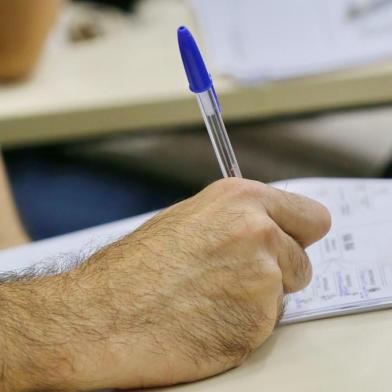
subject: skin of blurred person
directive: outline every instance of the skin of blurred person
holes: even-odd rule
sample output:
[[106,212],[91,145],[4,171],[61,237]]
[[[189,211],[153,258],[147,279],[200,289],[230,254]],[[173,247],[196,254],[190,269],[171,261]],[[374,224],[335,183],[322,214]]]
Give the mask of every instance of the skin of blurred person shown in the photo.
[[20,220],[13,200],[3,162],[1,155],[0,156],[0,212],[2,221],[2,225],[0,227],[0,249],[2,249],[27,243],[29,240],[27,235]]
[[17,79],[25,77],[31,72],[40,54],[46,38],[61,4],[63,0],[0,0],[0,80]]
[[[271,335],[281,315],[284,295],[304,288],[311,280],[311,266],[304,249],[325,235],[330,225],[330,215],[322,205],[307,198],[281,191],[255,181],[231,178],[215,182],[194,196],[163,211],[135,231],[64,271],[55,273],[35,275],[30,272],[20,275],[6,274],[0,278],[0,391],[85,391],[114,388],[121,389],[168,385],[196,380],[211,376],[239,365]],[[36,59],[59,3],[54,0],[2,0],[0,6],[0,36],[7,37],[0,46],[0,74],[6,78],[20,77],[28,73]],[[3,248],[28,241],[12,200],[4,168],[0,161],[0,212],[3,223],[0,229],[0,244]]]

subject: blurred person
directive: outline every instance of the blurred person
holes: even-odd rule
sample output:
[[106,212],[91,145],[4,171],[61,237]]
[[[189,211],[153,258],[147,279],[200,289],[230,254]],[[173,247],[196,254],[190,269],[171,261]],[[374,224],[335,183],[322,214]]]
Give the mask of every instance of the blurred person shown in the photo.
[[[194,196],[164,210],[137,230],[63,271],[35,274],[31,271],[18,275],[10,273],[2,275],[0,281],[0,391],[84,391],[113,388],[121,389],[168,385],[205,378],[239,365],[271,335],[281,316],[284,295],[304,288],[311,280],[311,265],[304,249],[325,235],[330,225],[329,213],[322,205],[310,199],[275,189],[262,183],[243,179],[231,178],[215,182]],[[0,23],[0,34],[8,38],[0,53],[1,75],[7,79],[27,75],[35,61],[59,1],[40,1],[4,0],[0,3],[0,15],[7,23]],[[0,168],[0,206],[3,223],[0,230],[0,242],[3,247],[16,245],[28,241],[12,200],[2,162]],[[40,28],[32,29],[41,13],[46,15]],[[19,27],[16,36],[11,36],[12,24]]]
[[29,241],[28,237],[19,218],[11,193],[6,174],[2,157],[0,156],[0,213],[2,224],[0,227],[0,249],[23,244]]

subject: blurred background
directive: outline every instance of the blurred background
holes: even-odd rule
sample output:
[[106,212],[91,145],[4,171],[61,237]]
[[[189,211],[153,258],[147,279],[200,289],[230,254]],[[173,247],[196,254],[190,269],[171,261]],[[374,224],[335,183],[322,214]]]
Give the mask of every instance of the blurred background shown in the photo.
[[189,26],[200,43],[213,74],[227,128],[244,176],[266,182],[299,177],[389,177],[392,172],[392,107],[392,1],[369,0],[324,2],[311,0],[279,1],[193,0],[86,0],[72,1],[50,0],[0,0],[0,142],[17,207],[28,232],[34,240],[53,236],[158,209],[190,196],[221,175],[195,99],[188,89],[177,46],[176,29],[181,23]]

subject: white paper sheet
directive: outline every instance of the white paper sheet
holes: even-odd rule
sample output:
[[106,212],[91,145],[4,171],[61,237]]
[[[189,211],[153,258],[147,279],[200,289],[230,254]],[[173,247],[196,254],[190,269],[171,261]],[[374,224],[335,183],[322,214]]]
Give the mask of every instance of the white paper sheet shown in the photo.
[[133,231],[144,222],[156,214],[156,211],[149,213],[103,225],[48,239],[34,242],[30,244],[25,245],[0,251],[0,273],[12,270],[19,271],[23,270],[37,263],[43,264],[60,262],[66,264],[75,258],[86,258],[93,253],[107,244],[113,242],[124,235]]
[[358,65],[392,56],[392,5],[387,2],[382,6],[357,18],[350,17],[350,9],[356,4],[355,0],[333,0],[329,1],[315,0],[241,0],[191,0],[211,62],[216,71],[233,76],[246,82],[267,79],[278,79],[328,71]]
[[392,180],[305,179],[280,183],[279,186],[291,191],[304,194],[320,201],[330,209],[332,216],[332,228],[327,236],[307,250],[312,263],[314,272],[311,284],[304,290],[289,296],[283,323],[324,317],[392,306]]
[[[312,178],[286,181],[274,184],[279,188],[309,196],[322,202],[330,209],[333,218],[332,229],[325,238],[307,250],[313,266],[314,274],[311,284],[304,291],[288,296],[287,308],[282,323],[287,323],[375,309],[392,306],[392,180],[338,179],[318,179]],[[0,271],[20,270],[38,262],[47,263],[72,259],[74,255],[86,257],[100,247],[132,231],[157,212],[151,213],[47,240],[40,241],[27,245],[0,252]]]

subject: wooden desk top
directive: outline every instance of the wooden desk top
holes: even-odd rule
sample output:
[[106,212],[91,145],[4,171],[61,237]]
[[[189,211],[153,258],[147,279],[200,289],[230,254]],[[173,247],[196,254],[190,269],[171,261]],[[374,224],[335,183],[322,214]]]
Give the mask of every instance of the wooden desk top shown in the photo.
[[[197,32],[192,15],[185,2],[174,0],[148,1],[142,1],[138,19],[131,20],[127,31],[90,42],[48,49],[31,79],[23,83],[0,86],[0,144],[5,145],[39,143],[113,132],[178,127],[193,124],[201,124],[201,118],[194,98],[187,88],[187,84],[180,60],[176,40],[176,27],[184,23]],[[392,62],[386,62],[351,71],[346,71],[321,76],[269,83],[251,88],[240,88],[234,81],[220,77],[213,78],[220,96],[226,121],[252,119],[345,106],[362,105],[392,101]]]
[[263,391],[280,392],[383,392],[391,391],[391,380],[390,375],[392,339],[392,310],[381,311],[302,323],[278,328],[274,335],[243,366],[224,374],[204,381],[175,388],[164,389],[161,391],[192,392],[259,392]]

